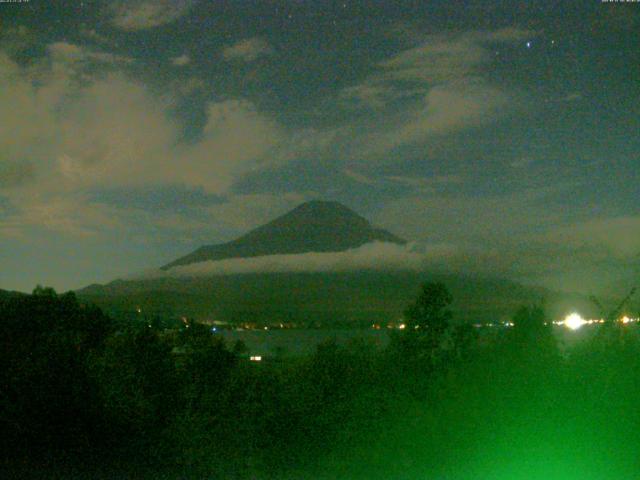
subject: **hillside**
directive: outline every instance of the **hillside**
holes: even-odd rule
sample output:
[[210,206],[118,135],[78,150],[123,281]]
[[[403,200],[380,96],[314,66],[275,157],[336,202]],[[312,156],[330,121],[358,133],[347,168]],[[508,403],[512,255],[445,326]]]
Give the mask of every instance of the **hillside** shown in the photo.
[[363,271],[346,273],[311,273],[226,275],[192,278],[167,278],[139,281],[117,281],[104,286],[93,286],[77,293],[80,297],[113,312],[133,311],[139,307],[148,314],[155,315],[188,316],[203,321],[215,320],[233,322],[247,321],[268,322],[290,321],[304,325],[317,323],[362,325],[397,320],[409,303],[414,300],[422,283],[427,280],[443,281],[452,292],[454,299],[453,308],[456,320],[466,322],[507,320],[520,305],[546,299],[551,314],[558,315],[581,304],[587,306],[584,299],[558,296],[544,289],[525,286],[501,279],[413,272],[379,272]]

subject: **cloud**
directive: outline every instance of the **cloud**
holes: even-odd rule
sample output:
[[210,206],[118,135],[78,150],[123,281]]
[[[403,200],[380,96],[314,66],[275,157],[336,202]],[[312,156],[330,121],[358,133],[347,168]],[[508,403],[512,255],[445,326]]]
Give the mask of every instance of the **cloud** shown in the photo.
[[404,96],[408,96],[409,94],[398,89],[393,86],[374,82],[359,84],[345,88],[340,92],[339,97],[347,106],[353,106],[359,108],[364,107],[377,110],[385,107],[392,101]]
[[579,92],[573,92],[568,94],[560,99],[561,102],[574,102],[578,101],[582,99],[582,94]]
[[[474,31],[428,35],[420,39],[417,46],[407,49],[377,64],[377,72],[361,83],[345,88],[342,93],[343,98],[355,98],[365,103],[369,100],[375,106],[385,103],[385,98],[392,100],[401,96],[401,92],[409,88],[409,92],[414,94],[429,91],[425,89],[451,82],[459,82],[464,79],[481,76],[485,67],[491,63],[493,59],[491,47],[496,44],[511,44],[535,37],[537,32],[512,28],[506,28],[493,31]],[[400,89],[398,81],[406,83]],[[407,81],[411,86],[407,86]]]
[[205,207],[222,203],[225,199],[218,195],[206,193],[202,187],[187,187],[183,185],[169,185],[148,186],[133,188],[118,187],[110,189],[100,189],[90,194],[90,201],[127,209],[138,209],[156,212],[188,212],[195,207]]
[[376,179],[355,171],[351,169],[345,169],[342,173],[347,177],[356,182],[359,183],[370,186],[376,186],[381,183]]
[[493,120],[508,104],[508,95],[499,89],[478,81],[463,81],[433,87],[413,110],[407,113],[405,121],[396,128],[385,134],[379,135],[370,143],[370,149],[385,151],[402,145],[422,142],[435,135],[442,135],[455,132],[470,127],[479,125]]
[[258,37],[241,40],[234,44],[223,49],[222,54],[224,59],[228,61],[235,61],[252,62],[258,59],[259,57],[271,54],[273,51],[269,44],[265,40]]
[[[171,197],[186,200],[183,210],[208,208],[198,201],[211,202],[228,193],[235,180],[245,174],[275,162],[289,162],[287,143],[297,149],[296,136],[283,128],[273,119],[259,111],[251,102],[239,98],[205,103],[206,120],[199,135],[188,142],[182,141],[183,125],[172,113],[173,103],[155,94],[121,70],[121,58],[65,42],[58,42],[48,46],[46,58],[25,66],[19,65],[0,51],[0,124],[12,126],[0,131],[0,186],[7,189],[12,202],[21,206],[21,215],[16,218],[12,228],[36,226],[85,234],[92,231],[110,212],[125,219],[124,211],[137,209],[118,202],[111,196],[110,202],[100,203],[91,192],[134,192],[140,206]],[[176,184],[183,186],[183,191],[172,190]],[[285,152],[273,157],[269,154],[276,151]],[[72,208],[75,201],[83,208]],[[192,221],[185,216],[185,225]]]
[[[267,160],[265,154],[284,139],[283,132],[276,122],[258,111],[250,102],[243,100],[226,100],[208,103],[206,110],[207,120],[198,141],[187,144],[179,143],[182,125],[172,117],[166,104],[142,85],[117,72],[85,77],[83,82],[75,82],[75,75],[88,72],[74,60],[85,56],[84,50],[68,44],[57,44],[50,49],[52,69],[39,71],[37,76],[0,55],[0,87],[0,120],[13,128],[0,132],[4,156],[0,173],[5,182],[17,182],[37,175],[39,169],[47,172],[41,178],[50,180],[50,184],[67,188],[76,187],[161,184],[167,181],[205,188],[209,192],[221,192],[228,188],[236,176],[259,166]],[[22,113],[17,118],[13,113],[17,111]]]
[[111,42],[109,38],[105,36],[100,33],[95,29],[90,29],[83,25],[80,30],[80,34],[84,37],[94,41],[101,44],[110,44]]
[[568,291],[593,292],[603,287],[640,258],[640,217],[628,216],[576,222],[575,217],[590,216],[589,206],[568,212],[555,197],[574,193],[581,185],[573,183],[560,183],[544,188],[532,189],[497,195],[467,195],[463,193],[437,194],[408,197],[386,202],[371,219],[376,223],[384,225],[402,237],[430,243],[453,245],[457,253],[446,259],[445,270],[461,273],[471,272],[502,276]]
[[439,82],[465,77],[474,72],[476,68],[486,63],[489,58],[487,50],[472,36],[464,35],[460,37],[454,37],[447,35],[430,37],[423,45],[405,51],[379,64],[384,73],[384,77],[399,80]]
[[419,190],[423,193],[427,192],[432,193],[436,191],[436,187],[440,186],[461,184],[463,181],[462,177],[458,175],[437,175],[426,177],[419,177],[396,175],[387,175],[374,177],[368,176],[351,169],[346,169],[341,172],[347,177],[355,182],[374,187],[387,187],[391,185],[399,185]]
[[0,195],[0,218],[4,218],[10,215],[15,213],[17,210],[8,197]]
[[592,219],[588,221],[569,225],[554,229],[545,235],[546,239],[559,244],[572,246],[574,248],[601,248],[621,259],[640,259],[640,216],[623,216],[621,217]]
[[60,196],[54,196],[42,195],[35,198],[27,199],[23,197],[16,197],[21,200],[19,216],[14,216],[12,220],[12,227],[17,231],[35,229],[58,233],[74,237],[92,237],[102,232],[109,231],[114,231],[122,226],[120,218],[113,209],[96,205],[88,204],[83,196],[76,193],[72,195]]
[[117,1],[110,4],[109,8],[112,24],[118,28],[127,31],[135,31],[157,27],[174,21],[188,13],[191,8],[196,4],[196,0],[141,0],[136,2],[124,1]]
[[174,173],[177,178],[190,185],[201,185],[214,193],[228,190],[236,178],[250,171],[254,171],[275,161],[268,153],[286,141],[287,134],[275,121],[259,113],[250,102],[242,100],[226,100],[218,103],[210,103],[207,109],[207,121],[203,129],[199,143],[178,148],[178,154],[184,159]]
[[37,37],[32,29],[30,29],[23,25],[18,25],[12,26],[4,22],[0,27],[0,45],[3,51],[12,55],[27,51],[36,44]]
[[34,178],[34,169],[33,164],[27,161],[18,161],[7,159],[2,159],[0,156],[0,187],[7,188],[18,187],[28,182]]
[[491,31],[473,31],[422,36],[418,44],[378,63],[374,72],[359,83],[342,89],[338,97],[338,102],[349,108],[368,108],[384,113],[384,120],[367,126],[368,132],[353,141],[352,149],[364,158],[379,155],[400,146],[424,143],[433,136],[449,134],[490,122],[507,112],[512,102],[513,94],[507,91],[500,85],[490,82],[484,75],[494,59],[493,50],[496,44],[513,44],[535,36],[535,32],[512,28]]
[[[347,251],[264,256],[249,258],[235,258],[216,261],[209,261],[174,267],[167,271],[153,270],[133,275],[128,279],[199,277],[262,273],[303,273],[377,271],[424,271],[434,274],[482,275],[511,278],[532,284],[545,284],[561,290],[591,293],[604,285],[603,278],[615,278],[620,265],[594,262],[594,252],[590,249],[575,249],[558,244],[531,241],[525,244],[507,238],[494,242],[493,246],[443,242],[415,242],[402,246],[388,243],[374,242]],[[582,277],[575,272],[582,272],[587,278]]]
[[55,62],[83,62],[90,61],[116,64],[117,63],[129,64],[134,63],[134,59],[130,57],[106,52],[98,51],[82,46],[66,42],[55,42],[47,46],[51,59]]
[[171,58],[171,63],[175,66],[184,66],[190,63],[191,60],[189,56],[185,54],[175,57]]
[[440,261],[454,253],[450,247],[444,245],[422,246],[412,245],[402,246],[391,243],[373,242],[357,248],[341,252],[329,252],[282,255],[272,255],[249,258],[225,259],[227,260],[201,262],[189,265],[174,267],[165,272],[154,272],[149,275],[170,276],[174,277],[258,273],[303,272],[342,272],[364,270],[405,270],[418,271],[424,269],[428,262]]
[[462,177],[458,175],[437,175],[429,177],[416,177],[392,175],[384,177],[386,180],[406,186],[421,189],[430,190],[437,186],[448,185],[455,185],[463,183]]
[[504,194],[482,195],[470,195],[454,192],[447,194],[417,195],[409,196],[389,202],[379,209],[373,220],[381,224],[388,225],[391,230],[406,238],[436,242],[446,241],[458,244],[493,244],[497,239],[512,238],[522,241],[558,225],[565,223],[563,210],[559,205],[554,209],[550,208],[551,200],[554,196],[575,190],[576,185],[572,183],[562,183],[544,188],[533,188]]
[[133,185],[160,181],[170,174],[170,158],[173,147],[179,134],[177,126],[168,116],[162,104],[158,103],[146,88],[114,73],[76,90],[74,99],[63,102],[64,114],[57,116],[51,126],[57,130],[59,139],[56,146],[56,173],[60,174],[69,188],[95,185]]
[[15,218],[20,212],[19,210],[9,197],[0,194],[0,236],[5,240],[12,238],[20,238],[22,233],[20,229],[15,226]]

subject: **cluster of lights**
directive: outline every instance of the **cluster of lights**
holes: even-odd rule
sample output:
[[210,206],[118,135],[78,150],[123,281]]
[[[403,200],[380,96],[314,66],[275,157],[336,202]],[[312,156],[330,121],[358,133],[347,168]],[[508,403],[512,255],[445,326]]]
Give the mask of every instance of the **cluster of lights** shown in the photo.
[[[562,320],[560,321],[552,321],[553,325],[562,326],[574,331],[579,329],[585,325],[602,324],[606,323],[604,319],[584,319],[579,313],[571,313]],[[493,327],[500,326],[509,328],[515,326],[514,322],[508,321],[495,324],[497,323],[477,323],[473,324],[473,327],[478,328]],[[617,321],[622,324],[640,323],[640,318],[632,318],[625,315]],[[402,330],[406,329],[407,325],[403,323],[399,324],[388,323],[387,328],[391,329],[396,328]],[[379,324],[372,324],[371,329],[379,330],[383,327]],[[546,321],[544,325],[549,325]],[[418,329],[417,325],[413,328]]]
[[[395,329],[404,330],[408,328],[409,328],[406,323],[388,323],[385,328],[390,329]],[[371,325],[371,328],[375,330],[380,330],[386,326],[377,323],[375,323]],[[416,325],[415,324],[414,329],[418,329],[420,325]]]
[[[577,313],[570,313],[563,321],[554,322],[555,325],[562,325],[572,330],[577,330],[585,325],[600,324],[606,323],[604,319],[585,319]],[[631,318],[625,315],[617,321],[623,324],[636,323],[640,321],[640,319],[636,318]]]

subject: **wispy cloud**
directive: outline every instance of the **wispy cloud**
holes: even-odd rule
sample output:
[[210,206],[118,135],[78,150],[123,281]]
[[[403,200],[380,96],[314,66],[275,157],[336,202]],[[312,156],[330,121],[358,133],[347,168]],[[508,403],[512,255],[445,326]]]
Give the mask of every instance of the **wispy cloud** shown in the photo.
[[89,48],[66,42],[55,42],[48,46],[49,53],[53,61],[64,62],[77,62],[90,61],[108,63],[117,63],[130,64],[136,61],[131,57],[105,52],[99,51]]
[[351,169],[345,169],[342,173],[347,177],[352,180],[358,183],[371,186],[376,186],[380,184],[380,181],[376,179],[358,172]]
[[578,101],[582,99],[582,94],[579,92],[572,92],[561,98],[560,101],[565,102],[574,102]]
[[406,113],[404,122],[394,129],[371,140],[368,147],[373,151],[386,151],[402,145],[422,142],[433,136],[453,133],[466,128],[482,124],[494,120],[496,116],[503,112],[508,104],[508,95],[500,89],[479,81],[461,81],[437,86],[429,90],[422,100]]
[[434,188],[435,186],[450,185],[455,185],[463,183],[463,178],[458,175],[437,175],[429,177],[422,177],[406,176],[393,175],[384,177],[388,181],[398,183],[407,186],[417,188]]
[[[344,98],[354,97],[365,103],[368,99],[377,107],[385,98],[394,99],[408,88],[410,93],[428,92],[431,87],[452,82],[457,83],[470,77],[477,79],[483,75],[485,67],[494,60],[492,46],[517,43],[536,36],[536,32],[512,28],[506,28],[493,31],[472,31],[457,33],[448,33],[423,36],[415,42],[419,45],[402,51],[386,60],[378,63],[376,72],[362,83],[348,87],[342,93]],[[399,87],[398,81],[406,82],[404,86]],[[412,83],[407,87],[406,81]]]
[[171,58],[171,63],[175,66],[184,66],[189,64],[191,60],[189,56],[185,54],[182,54],[182,55]]
[[191,8],[196,4],[196,0],[144,0],[132,2],[120,0],[110,4],[108,8],[111,14],[111,20],[113,25],[120,29],[128,31],[134,31],[157,27],[172,22],[188,13]]
[[463,178],[458,175],[438,175],[422,177],[414,176],[390,175],[369,176],[352,169],[345,169],[342,172],[346,177],[354,181],[365,185],[377,187],[387,187],[390,185],[398,185],[420,191],[423,193],[435,193],[437,187],[463,183]]
[[423,36],[416,45],[378,63],[374,72],[360,83],[344,88],[339,96],[339,100],[348,107],[372,108],[386,113],[384,125],[374,125],[369,128],[370,134],[357,146],[363,156],[382,153],[402,145],[420,143],[435,135],[444,135],[492,121],[508,110],[512,94],[501,86],[490,82],[484,73],[494,60],[493,50],[496,45],[517,43],[534,37],[536,32],[511,28],[492,31],[474,31]]
[[273,53],[273,49],[271,47],[264,39],[257,37],[242,40],[223,49],[222,54],[224,59],[230,61],[235,61],[252,62],[263,56]]

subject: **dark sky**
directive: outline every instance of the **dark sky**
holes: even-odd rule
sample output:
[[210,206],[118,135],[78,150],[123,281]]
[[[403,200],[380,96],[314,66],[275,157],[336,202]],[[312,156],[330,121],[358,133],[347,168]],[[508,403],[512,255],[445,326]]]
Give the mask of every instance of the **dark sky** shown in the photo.
[[112,279],[169,262],[202,244],[226,241],[308,199],[339,200],[379,225],[435,251],[445,251],[455,268],[497,274],[566,289],[593,289],[638,270],[640,247],[640,3],[584,1],[216,1],[174,0],[29,2],[0,4],[0,288],[30,290],[38,282],[63,290]]

